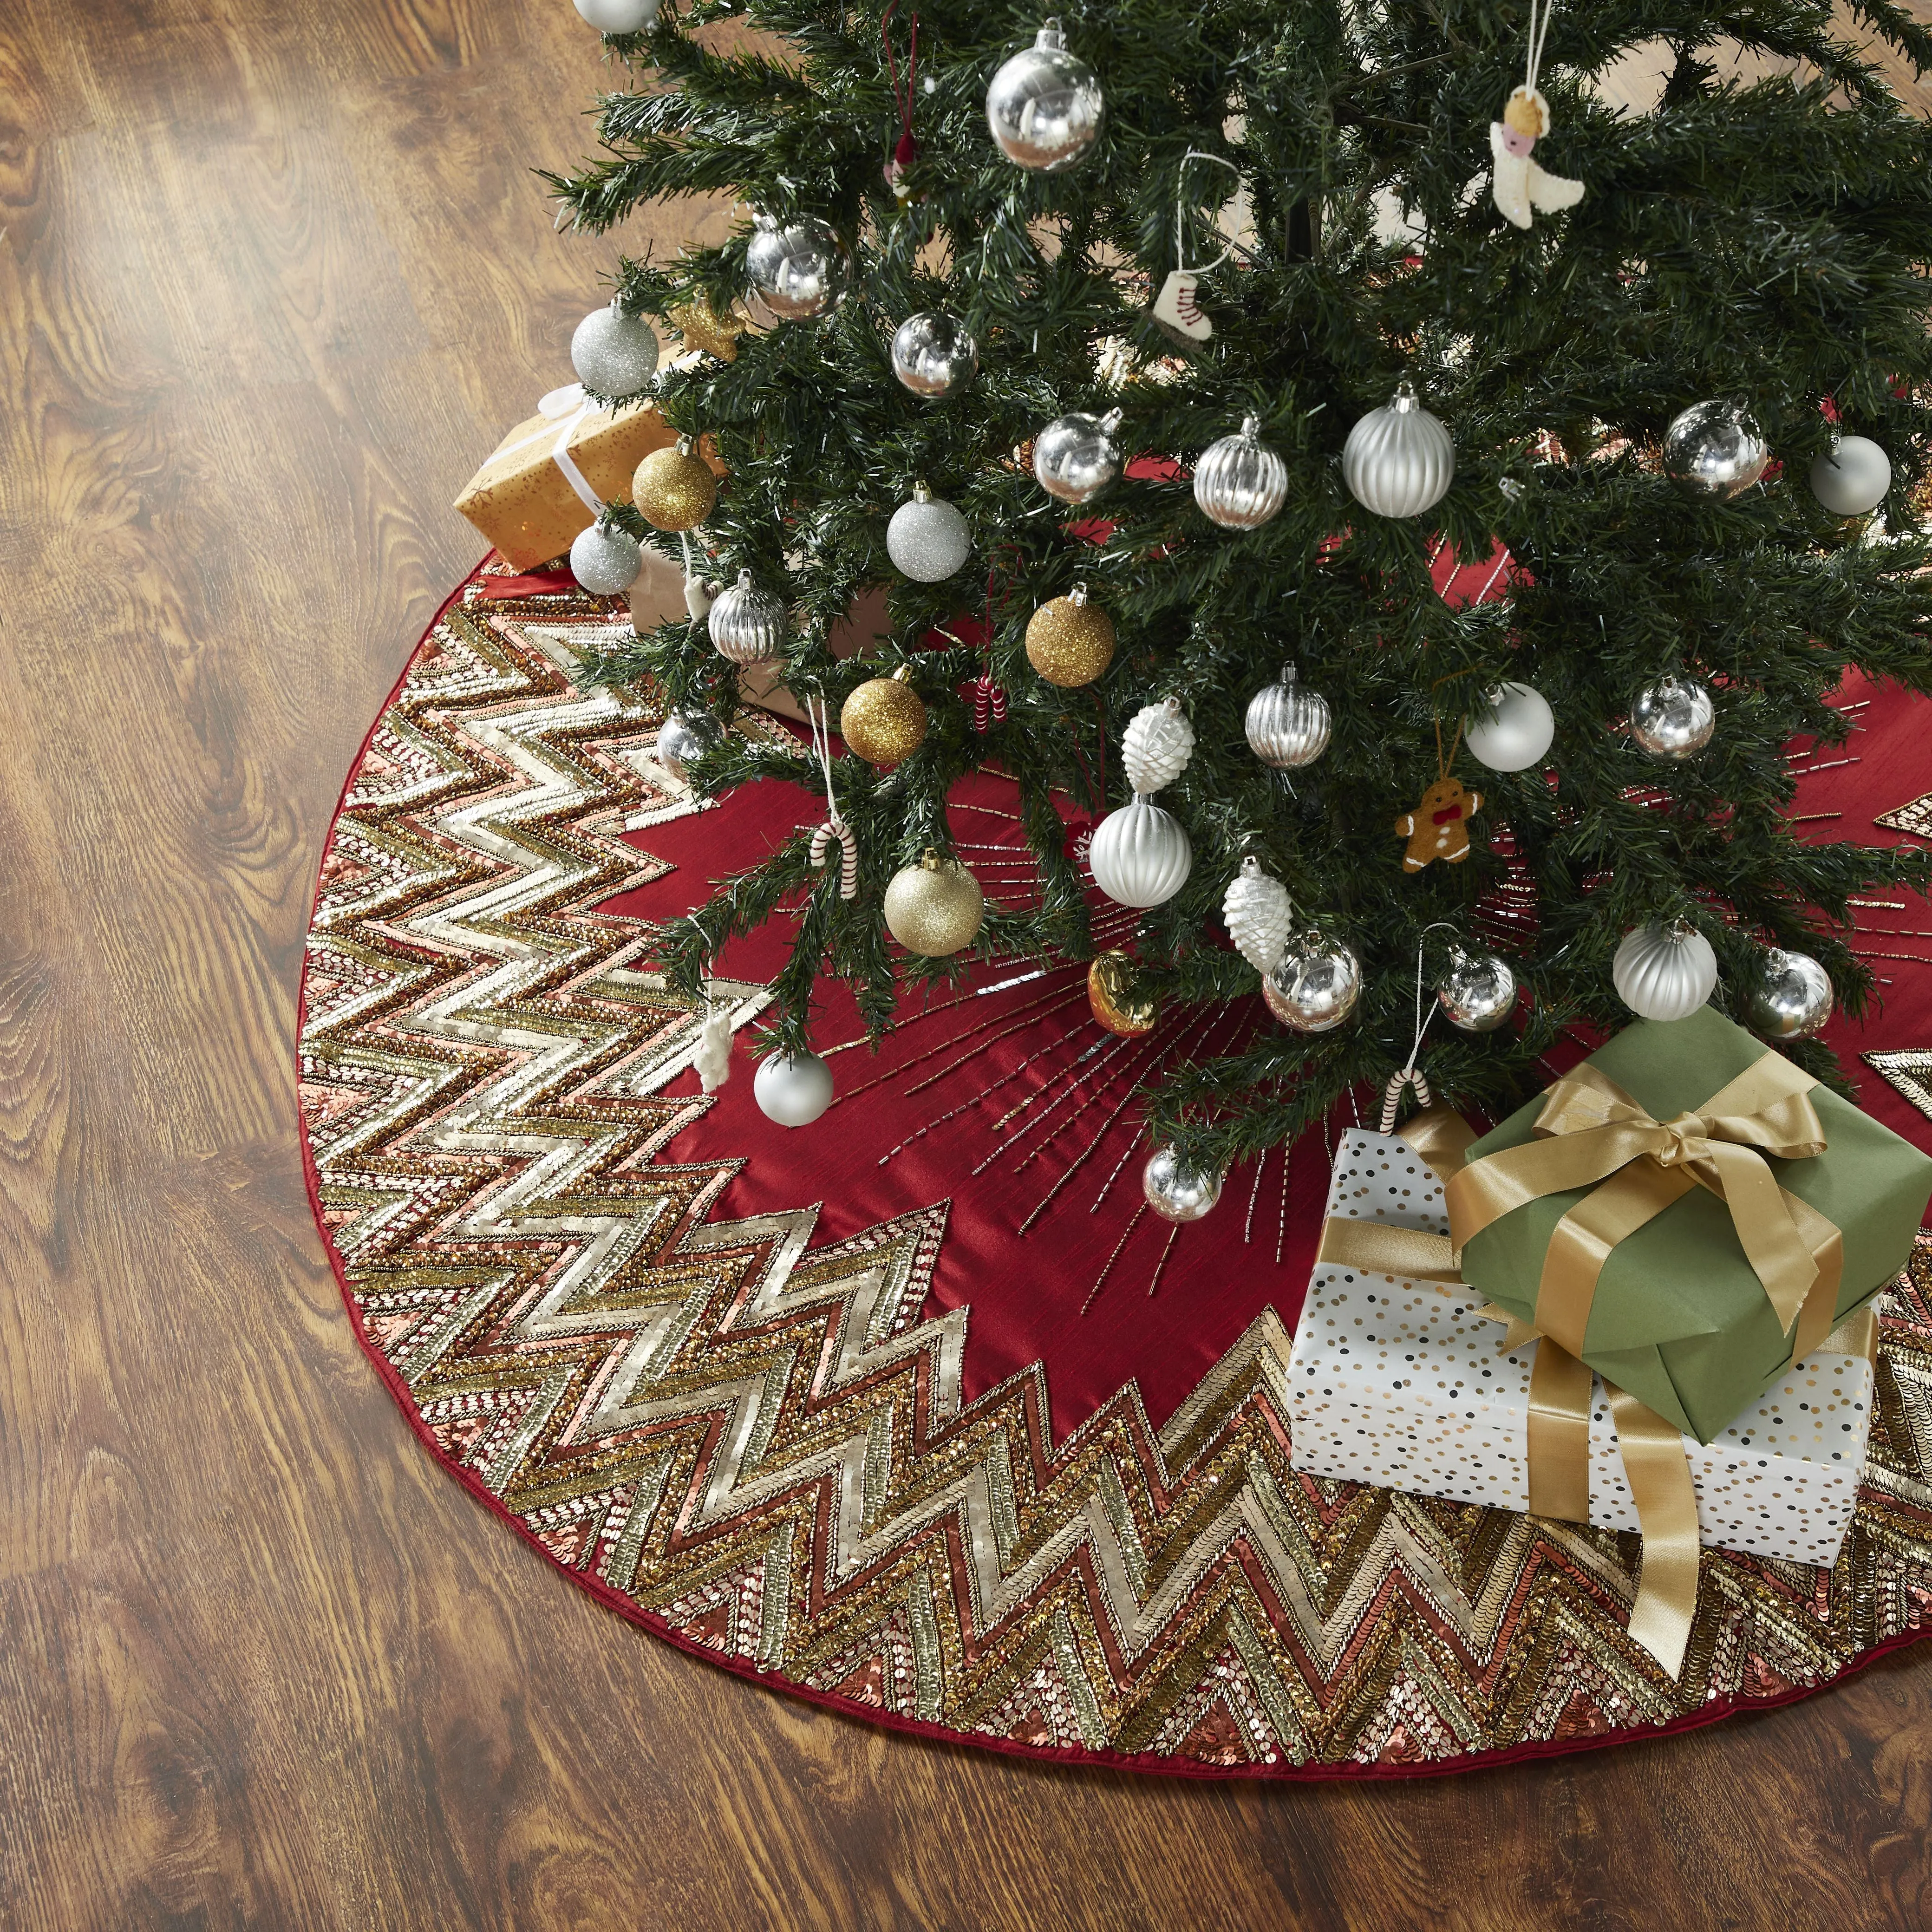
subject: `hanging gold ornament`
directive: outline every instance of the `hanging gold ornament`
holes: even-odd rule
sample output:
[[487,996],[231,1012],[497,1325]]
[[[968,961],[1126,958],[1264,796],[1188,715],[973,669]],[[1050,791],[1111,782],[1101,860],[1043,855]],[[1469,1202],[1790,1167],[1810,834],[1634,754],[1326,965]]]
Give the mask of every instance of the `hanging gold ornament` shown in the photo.
[[843,703],[838,728],[848,748],[866,761],[881,767],[898,764],[915,752],[925,738],[928,724],[926,707],[910,683],[910,668],[902,665],[892,676],[873,678],[857,686]]
[[1090,1006],[1094,1018],[1106,1030],[1127,1037],[1140,1037],[1153,1031],[1159,1020],[1158,1002],[1152,997],[1135,989],[1136,964],[1126,953],[1115,950],[1097,955],[1090,965],[1087,982]]
[[716,504],[718,486],[717,478],[689,437],[681,436],[675,445],[652,452],[639,464],[634,478],[633,495],[638,511],[654,528],[667,532],[686,532],[702,524]]
[[892,938],[910,952],[927,957],[946,957],[960,951],[977,936],[983,920],[984,892],[972,873],[956,860],[943,858],[937,850],[928,848],[918,864],[902,868],[888,884],[884,902],[884,920]]
[[686,347],[701,351],[728,364],[736,360],[737,338],[744,325],[730,312],[721,320],[701,294],[688,303],[670,312],[666,320],[676,329]]
[[1114,656],[1117,641],[1114,626],[1104,610],[1089,602],[1087,586],[1081,583],[1067,596],[1051,600],[1035,610],[1025,633],[1025,649],[1030,663],[1043,679],[1058,687],[1075,688],[1090,684],[1106,672]]

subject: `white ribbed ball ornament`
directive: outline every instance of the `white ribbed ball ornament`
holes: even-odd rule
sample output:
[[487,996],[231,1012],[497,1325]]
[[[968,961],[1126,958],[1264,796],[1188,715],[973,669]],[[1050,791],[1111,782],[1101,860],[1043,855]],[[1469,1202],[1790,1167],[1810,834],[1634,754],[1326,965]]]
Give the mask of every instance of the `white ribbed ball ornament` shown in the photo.
[[606,35],[626,34],[644,32],[651,26],[658,10],[659,0],[574,0],[576,10],[586,22]]
[[600,396],[628,398],[645,388],[656,372],[661,356],[658,337],[642,316],[625,314],[617,301],[585,316],[572,335],[570,352],[574,370],[584,387]]
[[1263,976],[1269,974],[1280,960],[1292,928],[1293,913],[1288,892],[1279,880],[1262,872],[1256,859],[1244,858],[1238,874],[1228,885],[1223,901],[1223,920],[1238,952]]
[[1174,781],[1189,764],[1196,742],[1196,734],[1178,699],[1171,698],[1142,708],[1126,727],[1122,742],[1122,766],[1133,793],[1149,795]]
[[1838,437],[1832,450],[1814,458],[1808,475],[1810,488],[1823,508],[1839,518],[1861,515],[1876,508],[1889,491],[1892,469],[1887,453],[1876,442],[1861,436]]
[[1178,820],[1145,796],[1136,795],[1129,804],[1108,814],[1093,832],[1088,862],[1096,884],[1106,896],[1122,905],[1144,909],[1161,904],[1180,890],[1192,869],[1192,848],[1187,834]]
[[1295,666],[1285,665],[1280,681],[1258,692],[1247,705],[1244,721],[1245,736],[1252,752],[1264,764],[1279,770],[1300,769],[1320,758],[1330,742],[1332,720],[1326,698],[1299,685]]
[[776,1124],[785,1127],[800,1127],[818,1120],[831,1104],[834,1093],[832,1077],[826,1061],[813,1054],[795,1055],[771,1054],[760,1061],[754,1080],[754,1097],[761,1112]]
[[748,569],[741,571],[736,583],[724,590],[711,604],[706,619],[710,640],[721,656],[740,665],[767,662],[784,654],[788,614],[783,598],[754,584]]
[[572,572],[580,587],[596,595],[616,595],[627,590],[637,578],[642,567],[641,548],[636,539],[615,524],[593,523],[573,540],[569,554]]
[[1442,500],[1453,482],[1455,465],[1454,440],[1447,427],[1421,405],[1408,377],[1402,378],[1391,403],[1362,417],[1351,430],[1342,454],[1344,485],[1359,503],[1376,515],[1404,519],[1423,514]]
[[920,582],[940,582],[952,576],[963,566],[971,548],[970,530],[964,514],[953,504],[934,496],[925,483],[916,484],[912,500],[896,508],[888,525],[886,539],[888,554],[894,566],[908,578]]
[[1484,697],[1485,711],[1466,722],[1464,742],[1471,755],[1488,769],[1507,773],[1526,770],[1543,761],[1553,741],[1556,721],[1551,707],[1538,692],[1527,684],[1511,681],[1493,688]]
[[1223,528],[1249,531],[1265,524],[1281,510],[1288,488],[1286,464],[1276,452],[1259,442],[1258,418],[1246,418],[1240,433],[1221,438],[1206,448],[1195,470],[1192,487],[1196,504],[1210,521]]
[[1719,974],[1716,958],[1708,940],[1681,920],[1668,926],[1652,924],[1633,929],[1622,940],[1613,961],[1612,981],[1620,998],[1639,1018],[1665,1022],[1685,1018],[1705,1005],[1715,989]]

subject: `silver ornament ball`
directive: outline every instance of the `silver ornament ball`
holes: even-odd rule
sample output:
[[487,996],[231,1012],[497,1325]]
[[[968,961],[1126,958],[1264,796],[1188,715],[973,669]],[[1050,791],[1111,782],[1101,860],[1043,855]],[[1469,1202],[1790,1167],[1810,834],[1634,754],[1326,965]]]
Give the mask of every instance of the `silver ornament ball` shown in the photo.
[[1089,847],[1088,866],[1096,884],[1106,896],[1125,906],[1144,909],[1163,903],[1180,890],[1192,871],[1192,844],[1180,822],[1147,796],[1137,795],[1126,806],[1108,814],[1095,830]]
[[1164,1144],[1157,1148],[1144,1166],[1142,1179],[1143,1196],[1148,1204],[1159,1216],[1171,1222],[1186,1223],[1202,1219],[1219,1202],[1223,1185],[1222,1176],[1197,1174],[1180,1166],[1173,1148]]
[[1697,403],[1679,414],[1668,427],[1664,442],[1664,463],[1666,473],[1689,494],[1720,502],[1734,499],[1760,481],[1769,463],[1769,448],[1742,398],[1726,398]]
[[974,338],[956,319],[939,311],[914,314],[899,325],[892,340],[890,355],[894,374],[904,386],[926,400],[944,400],[963,392],[973,380],[979,366],[976,344]]
[[1280,682],[1257,692],[1247,706],[1244,721],[1245,735],[1251,750],[1264,764],[1280,770],[1298,769],[1312,764],[1321,757],[1330,742],[1332,717],[1325,698],[1299,685],[1295,666],[1284,666]]
[[572,574],[582,589],[597,595],[614,595],[626,591],[635,580],[642,568],[641,548],[635,538],[616,525],[595,522],[574,539],[568,556]]
[[1454,440],[1447,427],[1420,404],[1409,379],[1403,377],[1390,404],[1364,416],[1351,430],[1342,450],[1342,464],[1344,484],[1358,502],[1376,514],[1394,519],[1417,517],[1434,506],[1446,494],[1454,477],[1455,461]]
[[1192,486],[1196,505],[1217,526],[1250,531],[1265,524],[1279,512],[1285,500],[1288,483],[1287,465],[1276,452],[1259,442],[1258,419],[1249,417],[1238,434],[1222,437],[1207,448],[1195,470]]
[[1708,689],[1703,684],[1673,676],[1663,678],[1642,689],[1631,704],[1629,724],[1630,738],[1648,757],[1662,763],[1682,763],[1694,757],[1711,742],[1715,725],[1714,704]]
[[720,741],[722,733],[709,712],[693,709],[671,710],[666,716],[658,729],[654,752],[656,761],[680,779],[686,778],[692,764]]
[[570,352],[574,370],[584,387],[598,395],[615,398],[633,396],[648,386],[659,364],[660,346],[657,336],[643,317],[624,314],[616,302],[585,316],[573,334]]
[[1556,722],[1551,708],[1539,692],[1527,684],[1512,681],[1492,688],[1484,697],[1485,711],[1466,720],[1464,743],[1472,756],[1489,769],[1504,773],[1524,770],[1543,761],[1553,740]]
[[1765,952],[1760,982],[1752,997],[1750,1014],[1758,1030],[1773,1040],[1786,1040],[1808,1038],[1820,1031],[1831,1016],[1834,999],[1829,975],[1816,960],[1804,954],[1772,946]]
[[1342,1025],[1353,1012],[1360,995],[1362,981],[1360,962],[1350,948],[1310,930],[1290,938],[1280,962],[1261,984],[1264,1000],[1275,1017],[1292,1030],[1308,1034],[1324,1033]]
[[1495,955],[1472,956],[1458,946],[1451,948],[1449,970],[1437,991],[1437,1002],[1449,1021],[1460,1030],[1477,1034],[1487,1034],[1503,1026],[1515,1006],[1517,993],[1516,977],[1508,962]]
[[905,576],[918,582],[937,583],[952,576],[963,566],[971,549],[971,536],[966,518],[955,505],[934,496],[925,484],[916,484],[912,499],[896,508],[888,524],[886,537],[887,552],[894,566]]
[[771,1054],[760,1060],[754,1078],[754,1098],[760,1111],[776,1124],[789,1128],[808,1125],[821,1116],[831,1103],[834,1092],[832,1076],[824,1060],[806,1052],[796,1056]]
[[1113,436],[1122,418],[1117,410],[1102,417],[1074,412],[1055,419],[1040,432],[1034,445],[1034,465],[1036,478],[1051,496],[1068,504],[1083,504],[1097,495],[1120,476],[1122,458]]
[[576,10],[585,22],[606,35],[635,34],[646,30],[655,20],[660,0],[574,0]]
[[1073,166],[1087,154],[1100,132],[1106,110],[1099,76],[1088,64],[1067,50],[1058,20],[1050,20],[1040,29],[1034,46],[1011,57],[997,70],[988,91],[986,112],[989,131],[1006,158],[1029,170],[1052,172]]
[[1810,466],[1808,481],[1814,494],[1826,511],[1838,517],[1857,517],[1876,508],[1889,491],[1892,468],[1887,453],[1876,442],[1863,436],[1845,436],[1838,438],[1831,450],[1816,458]]
[[1631,930],[1622,942],[1612,963],[1612,982],[1619,998],[1640,1018],[1663,1023],[1683,1018],[1705,1006],[1714,991],[1719,977],[1715,954],[1708,940],[1683,920],[1667,926],[1655,923]]
[[784,601],[776,593],[754,584],[749,570],[742,570],[736,583],[724,590],[711,604],[706,620],[710,640],[720,655],[740,665],[767,662],[783,655],[787,633],[788,614]]
[[826,315],[840,306],[852,286],[854,266],[844,244],[830,224],[816,216],[803,216],[782,227],[771,217],[760,215],[746,248],[746,270],[752,289],[773,314],[783,320],[807,320]]

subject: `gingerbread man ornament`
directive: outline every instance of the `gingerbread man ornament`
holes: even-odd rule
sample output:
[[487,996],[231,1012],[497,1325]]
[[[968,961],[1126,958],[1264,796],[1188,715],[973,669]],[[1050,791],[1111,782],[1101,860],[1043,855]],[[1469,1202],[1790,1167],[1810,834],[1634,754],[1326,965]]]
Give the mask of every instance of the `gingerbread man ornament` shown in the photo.
[[1481,807],[1481,794],[1468,792],[1458,778],[1444,775],[1428,788],[1414,809],[1400,816],[1395,822],[1395,831],[1408,841],[1402,861],[1406,872],[1419,872],[1438,859],[1454,865],[1466,860],[1471,848],[1467,822]]

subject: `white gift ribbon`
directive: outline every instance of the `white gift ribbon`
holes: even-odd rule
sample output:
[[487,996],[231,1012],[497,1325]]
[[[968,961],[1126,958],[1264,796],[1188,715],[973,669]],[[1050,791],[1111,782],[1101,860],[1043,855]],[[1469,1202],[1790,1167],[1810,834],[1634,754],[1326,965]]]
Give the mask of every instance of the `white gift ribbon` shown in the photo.
[[[583,424],[597,415],[614,419],[614,412],[589,401],[580,383],[573,383],[548,392],[538,404],[539,413],[546,418],[544,428],[498,450],[490,460],[494,464],[547,440],[551,441],[550,460],[595,518],[602,517],[606,506],[572,456],[568,446]],[[558,429],[550,426],[560,418],[564,418]]]

